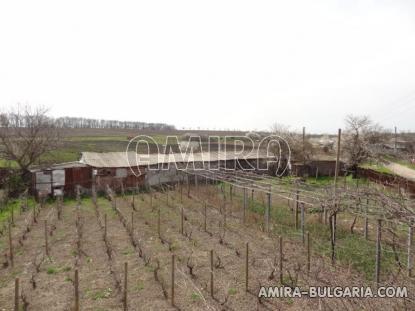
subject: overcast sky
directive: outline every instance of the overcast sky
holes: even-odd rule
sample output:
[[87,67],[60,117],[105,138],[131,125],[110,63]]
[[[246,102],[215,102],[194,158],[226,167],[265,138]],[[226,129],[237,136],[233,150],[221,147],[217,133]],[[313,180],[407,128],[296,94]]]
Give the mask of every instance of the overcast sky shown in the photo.
[[73,116],[171,123],[179,128],[244,129],[268,129],[275,121],[297,128],[304,126],[311,132],[335,132],[348,113],[367,114],[387,127],[415,130],[415,1],[356,0],[328,1],[309,0],[259,1],[195,1],[105,1],[101,0],[35,1],[1,0],[0,5],[0,107],[12,106],[18,103],[49,106],[54,116]]

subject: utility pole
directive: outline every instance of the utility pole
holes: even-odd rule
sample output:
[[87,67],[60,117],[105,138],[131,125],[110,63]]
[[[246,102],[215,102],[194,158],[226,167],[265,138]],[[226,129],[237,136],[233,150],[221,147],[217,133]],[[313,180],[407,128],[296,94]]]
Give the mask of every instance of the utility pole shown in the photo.
[[306,163],[305,146],[305,127],[303,127],[302,136],[302,144],[303,160],[303,178],[305,175],[305,167]]
[[397,151],[397,128],[395,125],[394,130],[394,153],[398,152]]

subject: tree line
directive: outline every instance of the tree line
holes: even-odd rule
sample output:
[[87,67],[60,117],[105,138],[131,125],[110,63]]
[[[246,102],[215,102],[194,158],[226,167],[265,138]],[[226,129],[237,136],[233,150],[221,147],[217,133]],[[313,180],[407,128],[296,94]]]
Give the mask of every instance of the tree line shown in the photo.
[[175,126],[163,123],[150,123],[135,121],[123,121],[115,120],[97,119],[77,117],[60,117],[58,118],[50,118],[55,125],[60,128],[90,128],[97,129],[101,128],[114,129],[136,129],[141,130],[145,129],[156,130],[175,130]]

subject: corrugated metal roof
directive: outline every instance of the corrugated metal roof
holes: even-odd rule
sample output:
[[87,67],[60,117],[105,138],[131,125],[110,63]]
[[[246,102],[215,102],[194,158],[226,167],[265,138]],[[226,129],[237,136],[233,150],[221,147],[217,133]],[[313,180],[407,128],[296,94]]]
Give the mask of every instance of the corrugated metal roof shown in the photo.
[[87,165],[78,161],[74,161],[72,162],[66,162],[57,164],[53,164],[45,167],[46,166],[35,166],[31,167],[30,172],[34,172],[46,170],[55,170],[68,168],[81,167],[87,167]]
[[254,152],[212,152],[190,153],[152,154],[138,154],[134,152],[109,152],[105,153],[87,152],[83,152],[81,157],[80,162],[93,167],[118,167],[141,166],[153,165],[161,163],[200,162],[208,162],[241,159],[251,159],[266,158],[266,154]]

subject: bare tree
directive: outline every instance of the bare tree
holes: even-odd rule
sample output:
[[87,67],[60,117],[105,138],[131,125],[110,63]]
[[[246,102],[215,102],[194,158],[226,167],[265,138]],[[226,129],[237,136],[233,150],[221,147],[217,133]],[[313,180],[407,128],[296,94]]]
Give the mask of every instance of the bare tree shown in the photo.
[[60,134],[59,130],[55,125],[54,121],[47,116],[48,109],[43,107],[37,107],[33,108],[29,106],[19,107],[0,114],[0,144],[1,142],[0,156],[7,160],[15,161],[21,170],[23,176],[27,174],[31,165],[36,164],[41,164],[41,157],[45,154],[55,149],[58,145]]
[[375,155],[374,147],[385,140],[387,136],[386,132],[379,124],[375,123],[367,116],[360,116],[348,115],[345,120],[346,126],[342,147],[342,152],[345,157],[346,163],[351,170],[355,172],[359,164],[367,160]]
[[[307,163],[312,157],[314,153],[314,149],[313,146],[307,138],[306,136],[303,142],[303,137],[301,133],[292,130],[287,126],[277,123],[275,123],[271,128],[271,133],[279,136],[285,140],[289,147],[291,155],[291,157],[294,161],[298,161]],[[277,148],[284,148],[283,143],[282,145],[274,146]],[[283,150],[284,154],[288,152],[288,150]]]

